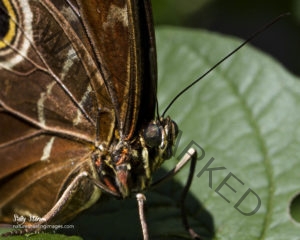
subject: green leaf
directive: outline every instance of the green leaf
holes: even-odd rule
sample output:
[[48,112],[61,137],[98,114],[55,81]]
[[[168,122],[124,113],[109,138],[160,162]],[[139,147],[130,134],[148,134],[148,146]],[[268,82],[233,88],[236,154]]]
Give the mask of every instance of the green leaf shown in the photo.
[[[290,202],[300,191],[300,158],[299,154],[300,130],[300,112],[297,108],[300,104],[300,86],[299,79],[289,73],[276,61],[250,46],[246,46],[178,99],[167,113],[178,125],[182,133],[175,157],[164,164],[164,169],[157,175],[161,175],[178,162],[176,158],[185,150],[192,140],[205,150],[204,158],[198,161],[196,174],[200,173],[213,156],[214,160],[209,168],[223,167],[227,169],[212,171],[211,189],[209,185],[209,172],[205,170],[200,177],[195,176],[187,201],[187,211],[192,227],[206,239],[299,239],[300,224],[293,221],[289,213]],[[159,77],[158,97],[161,113],[175,95],[186,86],[206,71],[225,55],[238,46],[240,40],[204,31],[173,28],[159,28],[157,32],[158,61]],[[74,221],[74,231],[66,230],[65,233],[79,235],[86,239],[141,239],[141,232],[137,209],[137,204],[134,198],[124,200],[104,199]],[[146,215],[150,233],[150,239],[190,239],[181,224],[181,218],[177,203],[190,169],[186,166],[175,178],[163,184],[157,189],[147,192]],[[250,216],[243,215],[234,206],[249,188],[253,191],[241,202],[239,209],[244,212],[251,212],[256,208],[258,200],[253,193],[257,194],[261,204],[257,212]],[[227,176],[231,176],[225,185],[219,185]],[[39,239],[51,239],[43,236]],[[202,152],[197,148],[200,157]],[[216,190],[220,186],[219,195]]]
[[[197,174],[206,165],[211,157],[215,159],[209,167],[226,167],[226,170],[212,171],[212,190],[209,186],[209,176],[207,170],[199,178],[195,176],[191,192],[213,216],[215,234],[214,239],[299,239],[300,225],[294,222],[289,214],[289,204],[293,197],[300,192],[300,158],[299,153],[300,131],[300,112],[298,111],[300,103],[300,84],[299,79],[289,73],[276,61],[247,45],[240,51],[216,69],[212,73],[177,100],[168,113],[179,125],[183,133],[182,141],[180,144],[179,153],[192,139],[205,150],[205,158],[199,161],[197,167]],[[169,103],[171,98],[178,92],[211,67],[221,58],[239,45],[240,41],[220,35],[191,30],[163,28],[157,34],[159,61],[159,97],[161,109]],[[257,213],[246,217],[233,207],[249,187],[260,197],[261,205]],[[250,193],[241,204],[240,209],[247,213],[253,211],[257,204],[257,199]],[[234,175],[226,182],[235,189],[235,194],[226,184],[218,191],[231,202],[225,201],[215,190],[229,173]],[[241,180],[244,184],[239,183],[233,176]],[[184,179],[182,175],[175,179]]]

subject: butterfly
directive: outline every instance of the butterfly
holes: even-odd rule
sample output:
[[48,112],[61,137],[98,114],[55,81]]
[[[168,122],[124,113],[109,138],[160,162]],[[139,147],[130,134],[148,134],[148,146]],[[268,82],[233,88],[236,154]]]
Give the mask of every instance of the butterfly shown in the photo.
[[[143,191],[152,186],[152,176],[165,160],[171,157],[178,130],[176,123],[169,117],[161,117],[155,112],[157,108],[157,78],[155,41],[150,0],[112,0],[108,1],[92,0],[88,1],[78,0],[61,1],[49,0],[1,0],[0,5],[0,132],[0,159],[1,163],[0,176],[0,222],[11,223],[14,215],[23,216],[37,216],[40,220],[34,224],[57,223],[66,222],[95,203],[105,193],[122,199]],[[191,149],[178,166],[196,158],[196,152]],[[176,166],[172,174],[180,170]],[[142,213],[141,224],[145,223]]]

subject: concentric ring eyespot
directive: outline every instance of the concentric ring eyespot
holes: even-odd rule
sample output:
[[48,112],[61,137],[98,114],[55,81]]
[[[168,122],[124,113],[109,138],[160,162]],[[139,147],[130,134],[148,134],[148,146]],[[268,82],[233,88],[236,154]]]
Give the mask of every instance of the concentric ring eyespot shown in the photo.
[[17,32],[17,28],[16,24],[17,20],[17,14],[15,9],[11,2],[8,0],[3,0],[1,1],[0,2],[0,27],[1,25],[0,34],[0,50],[8,47],[9,43],[10,44],[12,45],[16,38]]

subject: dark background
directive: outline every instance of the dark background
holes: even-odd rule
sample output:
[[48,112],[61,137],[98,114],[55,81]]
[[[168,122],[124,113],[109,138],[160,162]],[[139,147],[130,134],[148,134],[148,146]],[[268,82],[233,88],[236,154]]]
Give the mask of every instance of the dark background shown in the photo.
[[268,22],[283,13],[289,12],[292,14],[284,18],[262,34],[257,38],[251,44],[271,55],[282,63],[288,69],[295,74],[300,75],[300,66],[299,62],[300,56],[300,0],[294,0],[277,1],[245,0],[240,1],[232,0],[190,0],[186,1],[180,0],[152,0],[154,16],[156,25],[174,25],[195,28],[200,28],[223,33],[239,37],[245,39]]

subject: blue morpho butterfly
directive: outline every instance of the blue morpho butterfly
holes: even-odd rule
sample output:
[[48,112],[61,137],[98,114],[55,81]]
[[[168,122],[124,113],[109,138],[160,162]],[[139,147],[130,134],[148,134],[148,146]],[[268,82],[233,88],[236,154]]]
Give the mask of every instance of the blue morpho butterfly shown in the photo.
[[[121,199],[137,193],[144,239],[149,238],[143,212],[143,196],[141,192],[157,183],[151,183],[151,177],[164,161],[172,156],[172,148],[178,132],[176,124],[169,118],[155,113],[157,103],[156,94],[157,81],[156,77],[156,52],[150,0],[67,0],[0,0],[0,163],[0,223],[11,223],[15,215],[25,217],[36,216],[38,220],[33,223],[23,223],[33,226],[20,230],[19,234],[34,231],[36,226],[40,227],[46,224],[61,223],[68,221],[97,201],[103,192]],[[186,163],[191,159],[190,173],[183,191],[180,207],[184,210],[184,201],[192,179],[197,156],[194,149],[190,149],[174,169],[165,176],[163,180],[175,174]],[[247,42],[257,35],[256,33],[234,51],[215,65],[209,71],[186,88],[173,99],[165,112],[179,96]],[[183,223],[193,239],[199,237],[189,226],[183,210]]]
[[[0,7],[0,139],[0,159],[1,163],[0,176],[0,222],[11,223],[15,217],[27,217],[36,216],[37,222],[22,222],[26,227],[19,234],[35,231],[34,227],[49,224],[66,222],[96,202],[103,192],[119,198],[125,198],[135,193],[140,193],[151,186],[151,177],[164,161],[172,156],[172,148],[178,132],[177,126],[169,117],[155,116],[157,79],[155,41],[150,0],[91,0],[87,1],[79,0],[60,1],[56,0],[0,0]],[[173,171],[168,174],[165,178],[176,173],[189,159],[193,159],[190,177],[183,196],[182,207],[191,180],[196,158],[196,151],[191,149]],[[149,238],[142,209],[143,195],[137,194],[141,212],[140,216],[145,239]],[[185,227],[189,228],[184,214]]]

